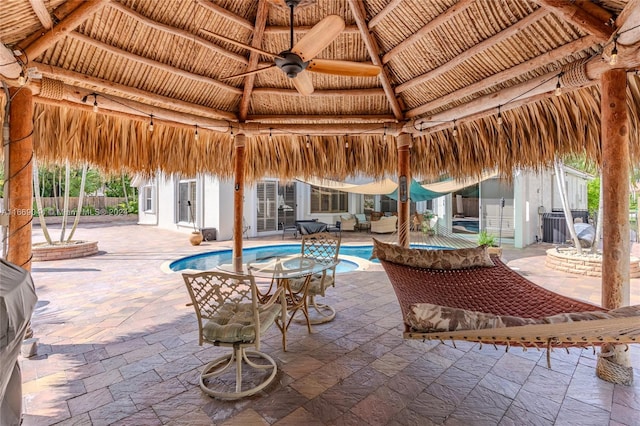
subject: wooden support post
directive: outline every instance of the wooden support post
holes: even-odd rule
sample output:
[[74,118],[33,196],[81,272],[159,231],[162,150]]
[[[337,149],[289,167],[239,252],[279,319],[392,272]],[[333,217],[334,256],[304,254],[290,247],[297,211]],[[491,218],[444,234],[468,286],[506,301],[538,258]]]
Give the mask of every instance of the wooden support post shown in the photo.
[[[625,69],[613,69],[603,73],[601,78],[602,96],[601,105],[602,115],[602,153],[603,219],[602,292],[602,305],[606,308],[613,309],[630,304],[630,274],[629,193],[629,124],[626,101],[626,90],[627,78]],[[633,374],[629,354],[623,345],[608,345],[602,347],[596,370],[598,377],[616,383],[630,384],[633,379]]]
[[615,69],[603,73],[601,82],[602,88],[602,175],[604,216],[603,227],[602,295],[602,306],[612,309],[628,305],[630,301],[630,282],[629,271],[630,265],[629,206],[629,127],[626,100],[626,73],[624,69]]
[[235,136],[234,145],[235,150],[234,165],[235,178],[234,189],[234,215],[233,248],[233,262],[237,268],[241,268],[242,262],[243,236],[243,215],[244,187],[245,147],[246,137],[243,133]]
[[403,247],[409,247],[410,243],[409,233],[410,227],[410,186],[411,182],[410,163],[410,150],[412,142],[412,135],[404,133],[397,138],[398,161],[398,199],[397,203],[398,209],[398,244]]
[[8,192],[8,202],[6,207],[9,213],[7,261],[31,271],[32,245],[32,204],[33,196],[32,173],[33,149],[33,101],[31,91],[26,87],[10,89],[10,125],[8,155],[8,171],[5,176],[6,182],[5,188]]

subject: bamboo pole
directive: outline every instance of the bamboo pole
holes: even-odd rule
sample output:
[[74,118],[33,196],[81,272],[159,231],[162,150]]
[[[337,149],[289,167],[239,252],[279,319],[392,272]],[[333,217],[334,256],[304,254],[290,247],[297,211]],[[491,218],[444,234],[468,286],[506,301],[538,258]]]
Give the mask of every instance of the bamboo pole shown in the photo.
[[10,122],[8,160],[9,164],[5,187],[9,193],[7,209],[9,214],[7,261],[29,270],[31,269],[32,249],[32,200],[33,196],[32,173],[33,145],[33,103],[31,91],[27,88],[10,88]]
[[234,191],[234,217],[233,240],[233,264],[241,271],[242,264],[243,234],[243,213],[244,191],[244,174],[245,158],[244,158],[246,138],[244,134],[235,135],[234,146],[235,150],[234,165],[235,180]]
[[626,73],[624,69],[614,69],[603,73],[601,82],[602,88],[602,150],[603,162],[602,175],[604,191],[604,203],[602,281],[602,306],[612,309],[628,305],[630,301],[630,283],[629,270],[630,264],[629,213],[629,123],[626,102]]
[[[255,48],[260,48],[262,44],[268,13],[269,6],[266,0],[260,0],[258,3],[258,10],[255,21],[255,28],[253,31],[251,46]],[[244,78],[244,86],[238,114],[240,121],[244,121],[246,119],[249,109],[251,97],[256,75],[254,74],[250,74]],[[259,55],[255,51],[251,51],[248,63],[247,71],[253,71],[257,69],[259,59]]]
[[398,244],[403,247],[409,247],[410,211],[410,185],[411,181],[410,162],[410,152],[412,137],[410,134],[404,133],[397,138],[398,162],[398,172],[399,180],[397,206],[398,204]]

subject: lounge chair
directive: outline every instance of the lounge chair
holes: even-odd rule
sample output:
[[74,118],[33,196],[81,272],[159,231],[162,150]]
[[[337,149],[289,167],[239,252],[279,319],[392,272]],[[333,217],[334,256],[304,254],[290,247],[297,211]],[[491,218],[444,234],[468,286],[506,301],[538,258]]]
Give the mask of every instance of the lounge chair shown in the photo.
[[357,225],[357,221],[356,217],[350,214],[346,214],[348,215],[342,215],[340,216],[341,228],[342,231],[353,231],[356,229]]
[[370,225],[370,221],[366,218],[365,214],[355,214],[355,217],[357,221],[357,224],[358,230],[369,229]]
[[371,226],[370,231],[373,233],[391,233],[396,232],[397,221],[398,217],[396,216],[383,216],[377,221],[371,222]]

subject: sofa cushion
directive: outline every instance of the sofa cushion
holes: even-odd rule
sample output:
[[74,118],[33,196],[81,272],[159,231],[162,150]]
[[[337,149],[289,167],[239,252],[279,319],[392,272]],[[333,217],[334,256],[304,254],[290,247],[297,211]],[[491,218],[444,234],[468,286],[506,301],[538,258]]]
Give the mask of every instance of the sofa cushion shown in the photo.
[[477,267],[491,267],[495,266],[490,257],[486,245],[470,248],[446,250],[434,250],[407,248],[399,246],[395,244],[384,243],[373,238],[374,246],[371,258],[376,258],[387,261],[404,265],[430,269],[440,269],[444,270],[465,269]]

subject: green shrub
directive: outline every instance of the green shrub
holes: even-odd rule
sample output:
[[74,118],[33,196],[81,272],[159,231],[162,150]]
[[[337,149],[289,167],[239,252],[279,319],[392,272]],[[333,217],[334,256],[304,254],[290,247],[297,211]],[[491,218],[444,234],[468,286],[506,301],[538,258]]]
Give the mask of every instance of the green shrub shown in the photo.
[[485,230],[481,230],[478,235],[478,245],[486,245],[490,247],[494,247],[497,246],[497,239],[495,235],[490,234]]

